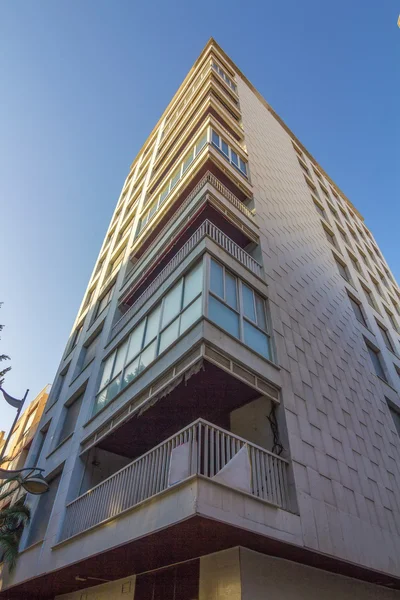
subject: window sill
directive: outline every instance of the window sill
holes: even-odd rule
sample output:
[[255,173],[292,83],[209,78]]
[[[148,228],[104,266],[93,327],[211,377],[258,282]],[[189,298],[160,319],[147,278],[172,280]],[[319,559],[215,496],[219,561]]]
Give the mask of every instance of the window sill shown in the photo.
[[37,546],[42,545],[44,540],[44,536],[43,538],[30,544],[20,551],[19,552],[19,556],[30,550],[31,550]]
[[50,458],[53,454],[57,452],[59,448],[60,448],[67,442],[72,438],[74,432],[71,433],[59,443],[57,445],[45,458],[46,458],[46,460]]

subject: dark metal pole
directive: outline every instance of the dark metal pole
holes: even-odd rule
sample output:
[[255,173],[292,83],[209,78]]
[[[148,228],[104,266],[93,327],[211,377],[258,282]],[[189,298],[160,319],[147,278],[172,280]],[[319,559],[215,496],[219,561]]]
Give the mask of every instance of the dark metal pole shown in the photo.
[[0,456],[0,465],[4,456],[5,450],[11,437],[13,431],[19,417],[25,401],[29,392],[29,389],[27,389],[25,394],[19,407],[15,418],[6,440],[3,446]]

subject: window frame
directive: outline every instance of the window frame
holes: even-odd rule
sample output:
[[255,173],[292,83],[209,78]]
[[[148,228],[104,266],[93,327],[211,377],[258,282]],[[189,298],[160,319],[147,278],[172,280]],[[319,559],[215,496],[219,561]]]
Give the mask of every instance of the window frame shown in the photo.
[[[243,159],[239,152],[232,148],[232,147],[221,134],[212,127],[210,127],[210,142],[213,147],[217,149],[222,156],[237,170],[247,179],[249,178],[248,167],[248,161]],[[235,164],[232,158],[232,152],[238,159],[238,164]],[[224,142],[228,149],[228,155],[222,148]],[[214,135],[218,137],[218,145],[214,140]],[[244,169],[242,168],[242,164],[244,165]]]

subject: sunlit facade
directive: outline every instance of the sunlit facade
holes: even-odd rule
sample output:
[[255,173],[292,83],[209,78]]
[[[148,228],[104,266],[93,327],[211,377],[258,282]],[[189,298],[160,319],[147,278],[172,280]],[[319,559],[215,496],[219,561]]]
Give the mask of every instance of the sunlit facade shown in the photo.
[[43,467],[51,490],[40,498],[30,499],[33,520],[24,533],[17,569],[10,575],[4,570],[0,597],[84,599],[107,598],[142,600],[221,600],[227,598],[394,598],[400,585],[400,291],[362,216],[219,46],[210,39],[133,162],[119,198],[63,356],[29,455]]

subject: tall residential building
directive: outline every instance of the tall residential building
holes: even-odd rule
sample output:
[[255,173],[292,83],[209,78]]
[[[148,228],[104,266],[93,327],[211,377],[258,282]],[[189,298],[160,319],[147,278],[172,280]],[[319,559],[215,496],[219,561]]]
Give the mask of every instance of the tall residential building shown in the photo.
[[31,500],[33,521],[24,533],[18,565],[13,574],[4,573],[0,598],[178,600],[266,599],[395,599],[400,587],[400,293],[389,268],[362,216],[220,47],[210,40],[136,157],[125,181],[29,455],[44,468],[51,491]]

